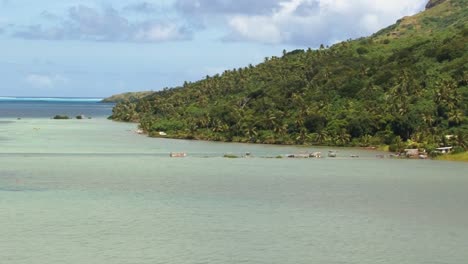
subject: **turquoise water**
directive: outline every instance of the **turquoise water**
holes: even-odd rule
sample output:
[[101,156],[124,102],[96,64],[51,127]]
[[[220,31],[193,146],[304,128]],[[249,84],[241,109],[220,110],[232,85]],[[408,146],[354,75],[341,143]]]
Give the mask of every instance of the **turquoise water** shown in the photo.
[[[468,188],[467,165],[463,163],[411,160],[376,159],[377,152],[352,149],[338,149],[338,158],[293,160],[267,158],[282,154],[321,151],[325,154],[330,148],[287,147],[159,139],[152,139],[135,133],[136,125],[112,122],[102,118],[87,120],[54,120],[43,118],[0,118],[0,263],[16,264],[85,263],[146,263],[360,263],[438,263],[463,264],[468,258]],[[222,159],[224,153],[242,154],[250,151],[254,158],[236,159]],[[188,152],[188,158],[171,159],[168,154],[172,151]],[[348,158],[352,154],[359,154],[359,159]]]
[[108,117],[112,112],[112,108],[115,104],[107,103],[100,103],[101,99],[97,98],[71,98],[37,97],[0,97],[0,118],[50,118],[56,115],[67,115],[73,118],[78,115],[84,115],[87,117]]
[[99,102],[104,98],[93,98],[71,97],[10,97],[0,96],[0,102],[46,102],[50,103],[55,102],[72,103],[76,102],[87,103],[95,103]]

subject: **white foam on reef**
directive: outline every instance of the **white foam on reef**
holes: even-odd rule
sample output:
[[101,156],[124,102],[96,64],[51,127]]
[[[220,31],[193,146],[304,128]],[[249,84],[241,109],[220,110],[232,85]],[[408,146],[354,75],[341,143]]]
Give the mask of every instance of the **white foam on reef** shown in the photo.
[[0,101],[15,102],[67,102],[98,102],[102,101],[103,98],[77,98],[57,97],[1,97],[0,95]]

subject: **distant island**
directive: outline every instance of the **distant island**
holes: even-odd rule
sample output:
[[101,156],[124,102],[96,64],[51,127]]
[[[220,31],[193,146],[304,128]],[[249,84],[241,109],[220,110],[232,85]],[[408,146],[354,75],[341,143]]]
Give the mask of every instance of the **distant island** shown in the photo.
[[406,148],[424,148],[430,152],[441,146],[453,146],[456,152],[466,153],[468,146],[468,63],[468,5],[466,0],[430,0],[425,11],[410,17],[406,17],[369,37],[345,41],[329,47],[322,45],[319,49],[284,51],[282,57],[266,57],[263,63],[226,71],[220,75],[209,76],[197,82],[185,82],[183,86],[156,92],[128,93],[105,99],[116,103],[111,120],[138,122],[141,129],[149,135],[159,137],[161,130],[171,138],[198,139],[220,141],[277,144],[313,144],[339,146],[360,146],[365,147],[387,145],[391,151],[402,151]]
[[104,103],[112,103],[129,102],[133,102],[143,98],[154,93],[155,92],[149,91],[145,91],[143,92],[131,92],[120,94],[114,95],[110,97],[102,99],[101,102]]

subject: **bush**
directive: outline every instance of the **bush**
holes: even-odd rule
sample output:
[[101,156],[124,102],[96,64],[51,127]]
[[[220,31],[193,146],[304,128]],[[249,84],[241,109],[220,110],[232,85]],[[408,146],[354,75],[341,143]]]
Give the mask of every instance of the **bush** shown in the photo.
[[52,118],[54,119],[63,119],[61,120],[67,119],[71,119],[66,115],[57,115]]
[[[378,144],[384,143],[384,144],[388,145],[392,144],[395,138],[395,136],[392,131],[388,130],[383,130],[385,131],[381,131],[377,132],[374,138],[379,139]],[[375,145],[378,142],[374,142]]]
[[239,156],[232,154],[226,154],[225,153],[224,158],[233,158],[231,159],[239,158]]
[[151,124],[151,131],[157,131],[155,132],[164,131],[178,131],[184,129],[184,124],[182,121],[178,120],[166,120],[162,119],[164,120],[158,120],[158,121]]
[[465,152],[464,148],[460,146],[455,146],[453,149],[452,154],[456,154]]
[[391,144],[389,147],[389,151],[392,152],[398,152],[398,148],[396,144]]
[[464,37],[468,36],[468,28],[464,28],[461,32],[461,33]]
[[442,155],[442,154],[436,151],[429,151],[431,152],[427,152],[429,153],[429,157],[434,158],[436,158]]
[[369,52],[367,48],[361,47],[360,47],[356,50],[359,55],[361,55],[365,54]]

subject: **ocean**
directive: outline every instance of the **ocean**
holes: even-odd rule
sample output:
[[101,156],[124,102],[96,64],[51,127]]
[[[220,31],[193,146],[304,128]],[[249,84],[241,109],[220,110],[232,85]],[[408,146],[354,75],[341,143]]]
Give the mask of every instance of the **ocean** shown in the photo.
[[[325,153],[332,148],[320,147],[256,145],[149,138],[135,133],[137,124],[113,122],[106,119],[113,107],[90,101],[59,102],[41,101],[5,102],[0,100],[0,263],[17,264],[85,263],[98,264],[210,263],[285,264],[327,263],[374,264],[414,264],[425,263],[464,264],[468,258],[468,189],[467,164],[426,160],[410,160],[380,159],[375,156],[384,153],[359,149],[335,149],[338,158],[306,159],[273,158],[279,155],[320,151]],[[51,120],[55,114],[84,115],[94,118],[81,120]],[[251,158],[225,159],[224,154],[242,155],[251,152]],[[187,152],[187,158],[169,158],[169,152]]]
[[101,98],[68,98],[46,97],[0,97],[0,118],[50,118],[56,115],[67,115],[71,117],[74,117],[78,115],[84,115],[88,117],[97,117],[110,116],[112,112],[113,103],[100,103]]

